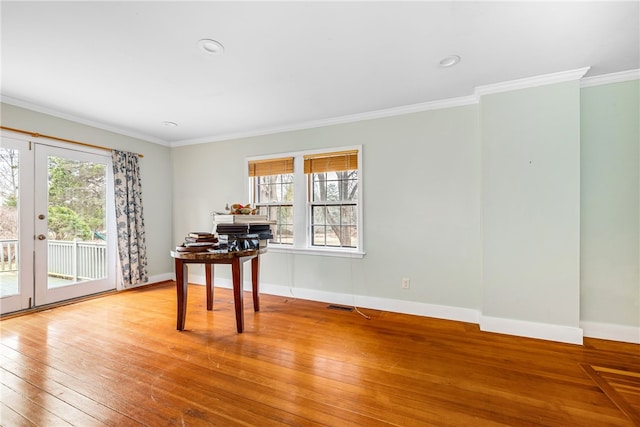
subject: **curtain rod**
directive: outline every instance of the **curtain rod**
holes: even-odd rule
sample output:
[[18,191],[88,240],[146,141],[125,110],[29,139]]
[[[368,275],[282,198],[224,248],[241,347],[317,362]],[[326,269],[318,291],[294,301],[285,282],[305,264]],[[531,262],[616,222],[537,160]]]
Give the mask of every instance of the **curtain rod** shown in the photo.
[[[15,132],[29,135],[35,138],[39,138],[40,137],[69,143],[83,146],[98,149],[112,151],[113,149],[107,147],[86,143],[48,135],[41,134],[34,132],[3,126],[0,126],[0,129],[11,131]],[[144,157],[143,154],[137,153],[140,158]]]

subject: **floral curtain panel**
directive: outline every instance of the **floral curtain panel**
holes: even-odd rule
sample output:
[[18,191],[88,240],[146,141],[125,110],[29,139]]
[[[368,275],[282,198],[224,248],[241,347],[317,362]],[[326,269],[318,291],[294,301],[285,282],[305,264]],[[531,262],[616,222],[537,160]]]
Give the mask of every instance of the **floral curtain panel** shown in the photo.
[[139,156],[134,153],[112,150],[112,157],[113,168],[117,235],[118,239],[118,250],[122,272],[123,285],[125,288],[148,281],[148,272],[141,188],[141,182],[139,170]]

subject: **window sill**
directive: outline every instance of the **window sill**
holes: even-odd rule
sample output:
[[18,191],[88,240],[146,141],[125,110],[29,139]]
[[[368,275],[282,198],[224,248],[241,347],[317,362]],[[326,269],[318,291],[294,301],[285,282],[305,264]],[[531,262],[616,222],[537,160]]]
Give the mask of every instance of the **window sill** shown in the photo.
[[332,257],[355,258],[359,259],[364,258],[365,252],[350,250],[310,248],[297,248],[274,244],[269,244],[268,248],[268,252],[279,253],[285,253],[305,255],[326,256]]

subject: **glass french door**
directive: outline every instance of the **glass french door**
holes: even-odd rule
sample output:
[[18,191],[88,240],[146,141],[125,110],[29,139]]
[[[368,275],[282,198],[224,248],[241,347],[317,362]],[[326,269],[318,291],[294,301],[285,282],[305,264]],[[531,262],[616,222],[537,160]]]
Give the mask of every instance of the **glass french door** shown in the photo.
[[38,143],[3,137],[0,155],[0,213],[12,214],[15,219],[13,229],[0,236],[2,251],[0,258],[5,260],[5,265],[0,261],[1,304],[3,313],[52,303],[101,292],[115,288],[115,261],[112,176],[110,157],[98,153],[79,151],[62,146]]
[[0,309],[3,314],[27,308],[33,305],[34,278],[33,271],[34,262],[33,247],[33,220],[28,218],[33,216],[34,206],[33,196],[28,194],[29,188],[33,189],[34,170],[33,157],[29,150],[29,142],[10,138],[3,136],[0,140],[0,296]]

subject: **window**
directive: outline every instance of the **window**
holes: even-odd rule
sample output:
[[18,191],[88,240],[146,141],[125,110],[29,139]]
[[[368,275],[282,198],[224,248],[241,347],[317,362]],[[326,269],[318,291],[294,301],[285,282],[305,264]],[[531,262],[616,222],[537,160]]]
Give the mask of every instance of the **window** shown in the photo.
[[293,157],[253,161],[249,161],[249,176],[253,178],[254,186],[253,206],[258,209],[258,214],[266,215],[269,220],[276,220],[276,225],[274,231],[274,237],[270,243],[287,244],[293,244],[293,193],[294,187],[293,164]]
[[311,245],[316,246],[351,248],[356,248],[358,241],[358,171],[357,150],[318,154],[304,156],[304,171],[307,178],[310,191]]
[[362,227],[361,148],[350,147],[329,151],[315,151],[292,153],[286,157],[262,158],[248,160],[251,198],[253,205],[259,209],[259,213],[276,222],[274,229],[274,238],[270,243],[272,248],[296,251],[309,251],[331,255],[357,254],[362,256]]

